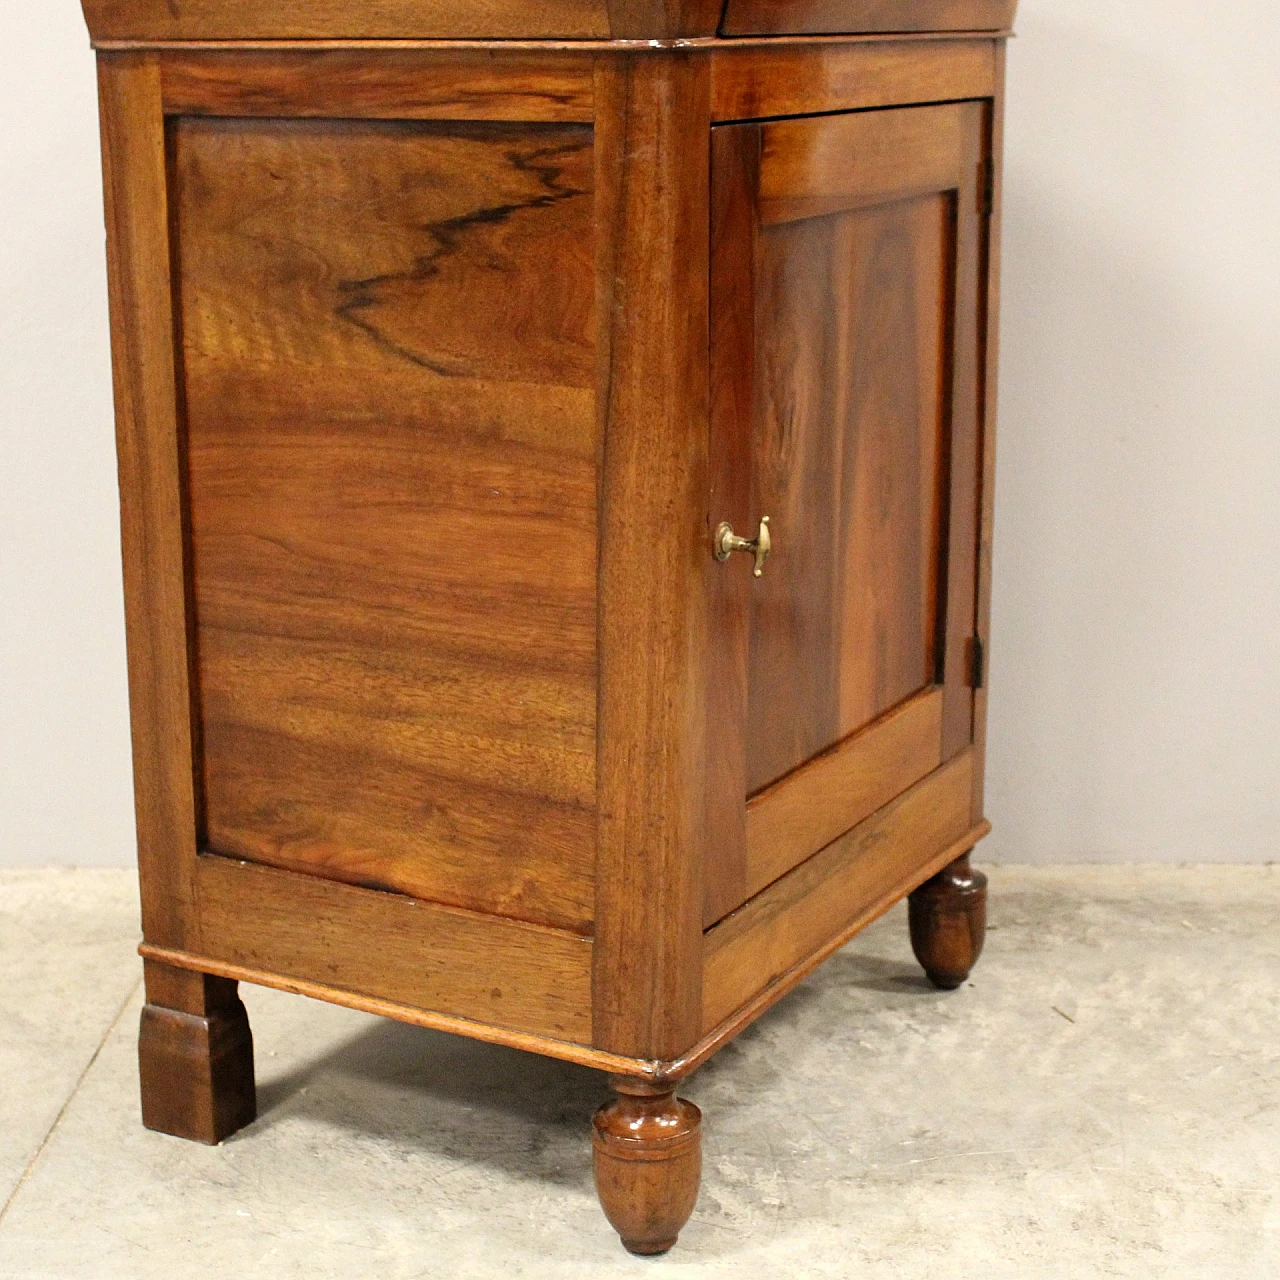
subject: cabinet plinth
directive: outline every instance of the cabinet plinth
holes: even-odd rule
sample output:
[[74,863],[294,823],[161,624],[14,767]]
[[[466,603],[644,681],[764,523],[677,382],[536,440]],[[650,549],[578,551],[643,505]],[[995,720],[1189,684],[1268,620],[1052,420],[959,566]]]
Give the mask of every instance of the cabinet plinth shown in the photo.
[[140,1038],[145,1119],[153,1128],[215,1142],[253,1118],[252,1038],[234,983],[251,981],[603,1069],[617,1095],[595,1118],[596,1179],[609,1217],[634,1252],[668,1249],[695,1205],[700,1168],[699,1114],[675,1086],[865,924],[910,893],[916,950],[936,983],[953,986],[977,957],[980,904],[966,855],[986,832],[982,801],[991,541],[1001,120],[1009,0],[743,0],[658,6],[624,0],[358,5],[221,0],[179,11],[159,0],[84,1],[98,53],[147,1006]]

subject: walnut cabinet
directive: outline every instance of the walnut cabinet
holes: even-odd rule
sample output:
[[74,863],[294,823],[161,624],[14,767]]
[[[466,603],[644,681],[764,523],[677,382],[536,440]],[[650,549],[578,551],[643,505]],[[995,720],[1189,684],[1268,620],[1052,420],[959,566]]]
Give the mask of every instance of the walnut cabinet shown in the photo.
[[993,452],[1002,84],[1011,0],[388,0],[373,7],[344,0],[83,0],[98,53],[147,1002],[139,1037],[144,1121],[154,1129],[215,1142],[254,1117],[252,1042],[236,982],[251,981],[600,1068],[617,1093],[594,1120],[595,1176],[606,1213],[632,1251],[668,1249],[695,1204],[700,1117],[676,1085],[864,925],[908,894],[915,951],[939,987],[962,983],[982,944],[985,883],[967,856],[981,836]]

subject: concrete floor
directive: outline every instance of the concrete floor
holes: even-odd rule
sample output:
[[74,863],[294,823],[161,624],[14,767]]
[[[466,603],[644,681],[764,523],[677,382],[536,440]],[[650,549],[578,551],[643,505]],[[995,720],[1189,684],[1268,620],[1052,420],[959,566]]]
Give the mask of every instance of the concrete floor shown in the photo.
[[995,869],[988,950],[970,985],[947,997],[926,988],[910,955],[901,907],[870,929],[702,1070],[684,1091],[705,1110],[705,1173],[701,1201],[675,1252],[660,1260],[627,1257],[597,1210],[590,1179],[588,1120],[605,1091],[596,1073],[259,989],[244,989],[257,1045],[261,1119],[218,1149],[144,1132],[138,1118],[134,1037],[140,1000],[133,876],[111,871],[0,874],[0,1276],[14,1280],[253,1280],[443,1277],[842,1277],[946,1280],[1110,1277],[1275,1280],[1280,1267],[1280,877],[1272,867]]

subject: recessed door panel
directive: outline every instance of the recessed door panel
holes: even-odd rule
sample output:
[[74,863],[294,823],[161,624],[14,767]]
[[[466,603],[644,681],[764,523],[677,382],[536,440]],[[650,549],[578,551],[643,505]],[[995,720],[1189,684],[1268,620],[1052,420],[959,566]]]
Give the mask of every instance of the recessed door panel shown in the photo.
[[944,391],[938,373],[950,323],[947,266],[951,257],[951,200],[935,194],[898,204],[791,222],[763,229],[756,305],[769,319],[770,337],[757,348],[752,480],[755,505],[771,519],[776,553],[764,576],[750,586],[747,790],[753,794],[934,681],[936,665],[939,566],[944,542]]
[[972,696],[967,659],[975,609],[978,380],[984,107],[971,103],[718,128],[714,172],[711,521],[753,532],[767,515],[773,550],[760,578],[744,556],[716,565],[710,576],[713,620],[725,677],[711,697],[711,740],[727,744],[738,729],[746,746],[717,752],[710,800],[713,816],[706,919],[715,920],[840,833],[810,811],[825,804],[851,824],[867,814],[823,797],[814,777],[844,777],[870,805],[882,804],[968,744],[972,731]]

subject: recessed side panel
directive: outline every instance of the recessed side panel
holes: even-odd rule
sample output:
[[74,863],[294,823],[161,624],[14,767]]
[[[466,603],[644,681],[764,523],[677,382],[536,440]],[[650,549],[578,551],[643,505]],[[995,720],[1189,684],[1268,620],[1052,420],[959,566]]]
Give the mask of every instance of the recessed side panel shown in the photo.
[[181,119],[170,121],[169,144],[187,438],[187,475],[206,828],[209,851],[429,900],[584,931],[592,921],[595,824],[596,540],[592,131],[586,125]]

